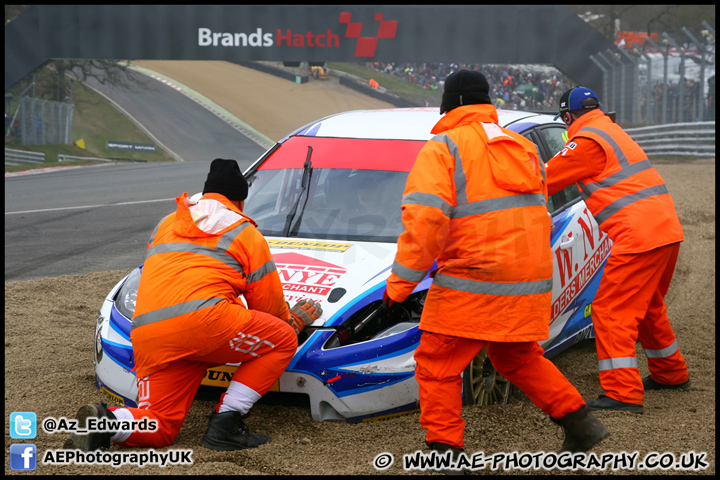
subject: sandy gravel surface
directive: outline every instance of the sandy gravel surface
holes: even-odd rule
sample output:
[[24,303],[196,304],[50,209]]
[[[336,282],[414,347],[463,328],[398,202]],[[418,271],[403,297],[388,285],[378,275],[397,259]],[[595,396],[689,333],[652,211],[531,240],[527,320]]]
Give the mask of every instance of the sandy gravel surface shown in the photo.
[[[693,380],[692,389],[682,392],[647,392],[644,415],[607,411],[597,414],[613,434],[593,451],[599,456],[606,452],[638,452],[639,459],[652,452],[670,452],[678,459],[688,452],[703,455],[709,467],[701,471],[604,469],[586,472],[592,474],[715,474],[715,159],[670,163],[655,162],[675,200],[685,234],[675,277],[667,297],[668,311]],[[122,467],[81,465],[59,466],[38,465],[37,474],[103,475],[172,474],[195,475],[234,474],[307,474],[334,475],[419,473],[402,470],[403,455],[426,449],[417,413],[385,422],[350,425],[342,422],[313,422],[308,408],[257,404],[247,422],[251,429],[267,433],[274,440],[261,448],[236,452],[216,452],[197,445],[215,402],[197,400],[174,446],[160,450],[192,449],[192,467]],[[105,399],[94,386],[93,355],[93,330],[101,302],[113,285],[129,271],[115,271],[5,283],[5,420],[14,411],[35,411],[38,417],[73,417],[79,406]],[[561,430],[521,393],[516,391],[510,404],[485,408],[465,407],[467,453],[528,452],[555,451],[562,443]],[[262,85],[274,85],[275,78],[263,75],[259,82],[254,71],[232,65],[232,70],[242,69],[242,73],[223,79],[223,92],[201,91],[207,97],[215,96],[226,109],[237,108],[237,115],[273,138],[279,138],[297,126],[326,114],[315,100],[290,105],[276,90],[262,90]],[[552,360],[588,400],[601,394],[594,343],[588,340]],[[40,433],[34,441],[41,459],[48,449],[61,449],[66,436]],[[378,471],[373,466],[373,458],[384,451],[393,454],[395,462],[388,470]],[[493,472],[509,474],[568,474],[572,471],[514,470]],[[347,100],[331,100],[329,110],[355,108],[352,93]],[[638,358],[642,375],[648,374],[645,355],[638,345]],[[177,72],[177,80],[190,86],[193,72]],[[203,62],[203,70],[230,68],[217,62]],[[296,89],[295,84],[280,79],[280,91]],[[231,98],[231,92],[245,92],[253,90],[251,97]],[[6,453],[13,442],[6,428],[5,439]],[[112,446],[110,452],[143,451]],[[27,474],[10,470],[6,454],[5,474]],[[343,87],[324,84],[332,92]],[[325,92],[329,99],[337,94]]]

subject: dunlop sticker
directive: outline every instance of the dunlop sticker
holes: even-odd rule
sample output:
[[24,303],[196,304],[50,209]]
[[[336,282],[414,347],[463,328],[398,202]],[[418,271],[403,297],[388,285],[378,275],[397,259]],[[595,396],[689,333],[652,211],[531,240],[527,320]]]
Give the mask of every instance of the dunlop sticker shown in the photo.
[[237,365],[224,365],[216,367],[212,367],[208,369],[202,382],[202,385],[221,387],[228,387],[233,375],[237,369]]
[[[237,365],[221,365],[223,366],[212,367],[207,370],[204,378],[201,384],[206,386],[227,388],[228,387],[233,376],[238,367]],[[276,381],[271,387],[269,391],[278,392],[279,390],[279,381]]]
[[353,244],[313,241],[287,240],[282,240],[268,239],[267,241],[270,248],[278,248],[299,249],[316,250],[329,251],[344,252],[354,245]]
[[101,386],[101,391],[104,393],[114,401],[118,403],[122,406],[125,406],[125,402],[124,398],[117,395],[110,391],[106,388],[103,386]]

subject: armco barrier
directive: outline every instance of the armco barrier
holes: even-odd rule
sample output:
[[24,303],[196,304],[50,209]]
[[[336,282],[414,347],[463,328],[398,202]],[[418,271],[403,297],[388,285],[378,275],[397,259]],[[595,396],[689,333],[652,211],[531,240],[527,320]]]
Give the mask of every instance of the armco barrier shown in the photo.
[[715,157],[715,122],[680,123],[646,127],[624,129],[643,149],[649,157],[661,155],[678,155],[682,156]]
[[82,157],[60,154],[58,156],[58,162],[73,161],[79,160],[94,161],[110,162],[113,160],[90,157]]
[[253,69],[299,83],[306,83],[310,80],[308,75],[298,75],[287,70],[264,63],[240,60],[236,60],[231,63],[234,63],[244,67]]
[[16,150],[5,148],[5,165],[14,165],[37,164],[45,162],[45,153]]
[[[367,85],[367,81],[345,72],[329,69],[329,73],[339,77],[339,83],[362,93],[392,104],[397,107],[419,107],[421,105],[408,101],[388,92],[383,88],[375,89]],[[266,63],[251,61],[236,60],[232,62],[239,65],[283,78],[301,83],[305,83],[309,81],[309,75],[298,75],[287,70]]]

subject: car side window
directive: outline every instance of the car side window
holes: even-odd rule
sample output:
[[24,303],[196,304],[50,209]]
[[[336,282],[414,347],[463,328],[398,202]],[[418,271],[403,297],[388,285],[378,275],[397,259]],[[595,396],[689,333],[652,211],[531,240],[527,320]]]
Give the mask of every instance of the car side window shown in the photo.
[[[568,139],[567,129],[558,125],[540,129],[537,130],[547,148],[549,155],[548,162],[551,161],[553,156],[558,152],[563,149]],[[572,184],[564,189],[561,193],[562,197],[561,204],[556,200],[557,207],[564,206],[575,201],[580,197],[580,193],[576,184]],[[555,210],[550,209],[551,213]],[[556,193],[555,197],[559,197]]]
[[550,157],[554,156],[558,152],[563,149],[568,139],[567,130],[563,127],[556,127],[551,127],[538,129],[538,133],[542,138],[548,149]]

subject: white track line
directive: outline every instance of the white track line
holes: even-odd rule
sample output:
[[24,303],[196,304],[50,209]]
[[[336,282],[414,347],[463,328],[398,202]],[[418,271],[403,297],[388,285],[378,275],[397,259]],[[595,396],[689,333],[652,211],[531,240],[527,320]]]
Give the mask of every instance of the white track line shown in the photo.
[[150,70],[143,67],[133,66],[132,67],[156,80],[174,89],[196,103],[208,110],[234,129],[265,149],[269,149],[272,145],[263,140],[246,125],[240,125],[241,120],[229,116],[225,114],[223,109],[212,102],[201,97],[202,95],[187,87],[181,87],[170,81],[154,73]]
[[180,162],[184,162],[184,159],[178,155],[170,149],[160,141],[143,125],[128,112],[116,102],[95,88],[85,82],[85,85],[92,89],[97,93],[101,95],[120,111],[125,115],[134,123],[146,134],[154,140],[163,149],[170,153],[174,158]]
[[63,210],[82,209],[102,207],[124,205],[129,205],[147,203],[161,202],[170,200],[175,201],[175,198],[169,198],[163,199],[141,201],[123,202],[111,204],[88,205],[82,206],[65,207],[44,209],[33,210],[14,212],[5,212],[5,215],[21,214],[34,213],[40,213]]

